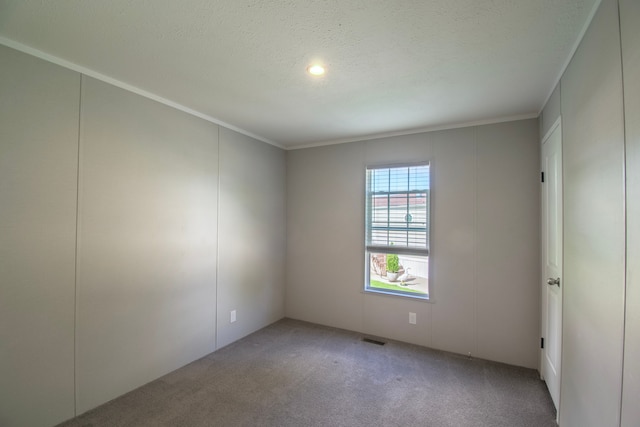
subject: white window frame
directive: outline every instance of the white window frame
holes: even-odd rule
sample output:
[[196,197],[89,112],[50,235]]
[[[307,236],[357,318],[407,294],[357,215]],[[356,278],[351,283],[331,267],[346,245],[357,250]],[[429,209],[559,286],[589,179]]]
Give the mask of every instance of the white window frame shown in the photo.
[[[368,165],[365,169],[366,176],[365,181],[365,274],[364,292],[369,293],[392,295],[411,298],[428,301],[431,293],[430,272],[431,221],[432,177],[432,162],[428,161],[421,161],[423,162],[411,163],[372,165]],[[426,204],[426,243],[424,247],[410,247],[383,245],[374,245],[370,243],[371,223],[371,203],[372,197],[370,193],[370,186],[368,174],[370,170],[380,169],[408,168],[418,166],[428,166],[428,176],[429,184],[427,189]],[[427,270],[427,294],[405,291],[378,288],[370,286],[371,258],[372,254],[391,254],[416,256],[427,258],[428,265]],[[393,194],[393,191],[390,190],[386,193]]]

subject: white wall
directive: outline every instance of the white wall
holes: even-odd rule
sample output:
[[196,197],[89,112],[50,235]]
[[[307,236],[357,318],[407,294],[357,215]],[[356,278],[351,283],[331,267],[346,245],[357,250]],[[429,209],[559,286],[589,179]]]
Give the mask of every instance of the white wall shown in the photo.
[[[297,150],[287,152],[287,260],[286,315],[290,317],[456,352],[528,367],[537,367],[539,335],[539,225],[538,124],[536,120],[515,122]],[[364,293],[364,172],[366,164],[407,162],[430,159],[433,170],[432,211],[431,302],[427,303],[406,298]],[[409,311],[417,313],[417,325],[408,324]]]
[[540,238],[540,166],[537,120],[477,127],[477,168],[476,185],[477,209],[476,224],[477,234],[476,263],[477,285],[476,318],[478,357],[534,368],[538,366],[540,298],[539,292]]
[[636,0],[620,0],[620,9],[622,44],[626,141],[626,172],[627,248],[626,308],[624,362],[621,425],[625,427],[632,427],[640,424],[640,355],[640,3]]
[[79,92],[79,74],[0,46],[0,174],[0,426],[33,426],[54,424],[74,415],[74,348],[75,250]]
[[81,413],[133,389],[215,350],[215,335],[218,155],[218,130],[217,126],[171,108],[85,76],[82,85],[81,119],[77,308],[77,412]]
[[601,5],[561,81],[561,109],[563,124],[564,224],[563,347],[560,406],[560,425],[565,426],[602,426],[619,425],[624,317],[624,273],[625,251],[624,220],[624,142],[621,64],[617,1],[604,0]]
[[[0,426],[49,426],[74,416],[169,372],[283,317],[285,152],[174,109],[0,45],[0,227],[1,232],[0,285]],[[228,307],[238,308],[238,323],[216,325],[217,318],[228,320]]]
[[363,303],[360,292],[364,271],[364,227],[362,218],[364,210],[364,198],[361,191],[364,187],[364,143],[356,142],[332,146],[287,152],[287,242],[285,308],[285,316],[352,330],[362,330]]
[[[283,151],[230,130],[220,128],[220,196],[218,289],[217,316],[217,344],[220,348],[283,317],[284,309],[285,201],[285,157]],[[236,310],[237,319],[235,323],[230,322],[230,310]]]

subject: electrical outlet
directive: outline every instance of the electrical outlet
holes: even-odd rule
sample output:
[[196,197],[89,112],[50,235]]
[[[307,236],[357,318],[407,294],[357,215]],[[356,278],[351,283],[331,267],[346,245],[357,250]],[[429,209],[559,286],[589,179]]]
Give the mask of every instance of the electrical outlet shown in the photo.
[[415,325],[416,323],[416,313],[412,312],[409,312],[409,323]]
[[230,313],[230,323],[232,323],[236,321],[236,310],[232,310]]

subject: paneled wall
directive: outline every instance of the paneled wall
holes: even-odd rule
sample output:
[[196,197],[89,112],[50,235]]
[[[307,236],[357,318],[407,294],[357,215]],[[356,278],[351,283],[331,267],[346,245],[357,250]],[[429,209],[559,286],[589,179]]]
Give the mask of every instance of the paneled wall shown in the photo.
[[622,410],[622,427],[632,427],[640,424],[640,355],[640,3],[636,0],[620,0],[620,10],[623,66],[626,150],[626,181],[627,255],[626,310]]
[[80,413],[133,389],[215,350],[215,333],[218,158],[218,126],[92,78],[84,77],[82,87],[80,155],[78,251],[77,358],[78,412]]
[[479,357],[533,368],[537,366],[539,349],[540,299],[539,285],[540,245],[540,158],[536,120],[477,127],[477,169],[476,184],[477,212],[476,216],[477,242],[476,254],[477,282],[476,322]]
[[289,317],[356,331],[362,331],[363,307],[364,302],[360,293],[364,270],[364,192],[364,142],[346,144],[287,152],[287,244],[285,302],[285,315]]
[[0,426],[35,426],[51,424],[74,416],[74,333],[76,214],[80,74],[60,68],[0,45]]
[[564,279],[563,348],[560,411],[560,426],[637,426],[640,421],[638,402],[640,398],[640,295],[638,238],[640,234],[640,127],[640,4],[632,0],[603,0],[590,26],[554,94],[545,107],[542,115],[544,123],[553,123],[561,114],[563,126],[564,190]]
[[[283,317],[285,151],[239,135],[206,121],[110,85],[0,46],[0,285],[0,426],[50,426],[79,414],[169,372]],[[228,325],[229,306],[238,310],[238,324]],[[227,323],[217,325],[217,319],[226,316]]]
[[[286,316],[475,356],[530,367],[537,367],[539,335],[539,160],[537,119],[298,150],[287,152],[287,260]],[[367,164],[414,162],[430,159],[432,167],[431,303],[400,297],[363,293],[364,275],[364,171]],[[417,325],[409,325],[409,312],[417,313]]]
[[[285,157],[282,150],[255,140],[227,129],[220,128],[220,158],[224,160],[220,165],[219,262],[218,272],[217,348],[222,347],[254,331],[283,317],[284,309],[285,200]],[[231,323],[230,314],[233,309],[236,313],[236,321]]]
[[564,245],[563,343],[560,424],[568,426],[595,426],[618,425],[619,421],[624,323],[625,249],[624,220],[624,143],[622,82],[617,2],[604,0],[561,81],[561,109],[563,121]]

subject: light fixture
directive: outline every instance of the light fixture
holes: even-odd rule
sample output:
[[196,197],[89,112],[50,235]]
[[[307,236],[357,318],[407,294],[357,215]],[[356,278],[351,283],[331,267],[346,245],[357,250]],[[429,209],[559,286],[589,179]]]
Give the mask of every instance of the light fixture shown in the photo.
[[313,64],[308,67],[307,70],[308,73],[314,76],[320,76],[324,74],[326,69],[322,66],[318,64]]

